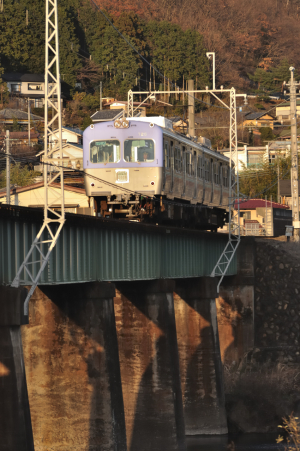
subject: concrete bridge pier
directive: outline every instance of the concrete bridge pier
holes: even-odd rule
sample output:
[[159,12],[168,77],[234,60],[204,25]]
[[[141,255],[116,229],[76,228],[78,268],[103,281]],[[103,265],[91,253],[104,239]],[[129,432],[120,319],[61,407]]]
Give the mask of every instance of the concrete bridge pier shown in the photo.
[[225,409],[225,401],[223,381],[223,374],[220,351],[216,310],[217,284],[216,279],[209,277],[194,279],[177,279],[174,297],[175,313],[179,355],[186,435],[211,434],[227,434],[227,425]]
[[127,282],[116,284],[117,290],[117,295],[115,299],[115,312],[118,340],[126,426],[128,447],[128,451],[184,451],[186,447],[182,399],[173,298],[174,282],[169,280],[155,280],[157,281]]
[[115,289],[113,284],[93,282],[81,284],[42,286],[35,290],[29,305],[29,325],[23,328],[22,334],[34,439],[35,451],[46,451],[50,449],[54,451],[127,451],[124,412],[113,301]]
[[26,380],[21,337],[21,325],[27,323],[27,318],[23,314],[23,306],[27,293],[26,288],[13,288],[4,286],[0,286],[0,451],[33,451],[34,447]]

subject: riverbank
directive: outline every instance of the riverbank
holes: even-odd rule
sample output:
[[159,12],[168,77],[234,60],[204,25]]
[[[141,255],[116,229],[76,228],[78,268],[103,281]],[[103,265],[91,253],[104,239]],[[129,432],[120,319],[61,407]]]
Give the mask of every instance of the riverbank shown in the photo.
[[247,358],[237,367],[224,367],[225,391],[226,407],[228,422],[229,433],[278,433],[278,425],[282,423],[282,418],[286,417],[292,413],[297,414],[300,404],[300,376],[299,365],[287,365],[282,363],[274,364],[267,362],[263,364],[256,362],[250,359],[255,359],[255,353]]

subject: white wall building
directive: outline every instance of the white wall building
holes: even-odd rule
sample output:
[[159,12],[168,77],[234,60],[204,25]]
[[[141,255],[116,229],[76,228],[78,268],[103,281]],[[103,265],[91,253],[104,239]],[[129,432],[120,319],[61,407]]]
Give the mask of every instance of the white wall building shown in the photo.
[[[12,205],[37,208],[44,208],[44,181],[30,185],[12,189],[10,201]],[[64,188],[64,203],[67,212],[92,214],[91,209],[89,212],[88,196],[87,197],[84,189],[65,185]],[[60,184],[53,183],[50,190],[48,190],[49,202],[50,203],[54,202],[60,196]],[[6,191],[2,191],[0,194],[0,202],[6,205]],[[60,205],[55,205],[55,202],[53,207],[59,209]],[[84,211],[78,209],[88,209]]]
[[[4,73],[1,78],[7,85],[9,92],[17,98],[22,99],[30,99],[33,106],[37,108],[43,106],[44,104],[45,89],[44,74],[34,74],[12,73]],[[49,90],[53,87],[49,84]]]

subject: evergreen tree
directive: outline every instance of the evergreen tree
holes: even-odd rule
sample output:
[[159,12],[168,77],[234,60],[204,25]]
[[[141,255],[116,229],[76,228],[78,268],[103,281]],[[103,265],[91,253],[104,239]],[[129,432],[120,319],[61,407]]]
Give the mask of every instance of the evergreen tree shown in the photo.
[[[259,90],[268,91],[268,92],[276,90],[281,90],[284,81],[288,82],[290,78],[290,65],[287,59],[283,59],[278,66],[272,68],[268,71],[262,70],[264,69],[257,68],[253,75],[248,74],[250,79],[256,84]],[[295,77],[297,81],[299,78],[298,74],[295,71]]]

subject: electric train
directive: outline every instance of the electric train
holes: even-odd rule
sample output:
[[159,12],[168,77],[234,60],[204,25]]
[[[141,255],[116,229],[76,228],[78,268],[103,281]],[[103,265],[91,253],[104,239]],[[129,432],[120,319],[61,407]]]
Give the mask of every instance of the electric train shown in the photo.
[[172,128],[172,122],[162,117],[139,117],[92,124],[83,132],[83,160],[85,188],[90,201],[90,206],[94,207],[97,216],[109,218],[121,218],[129,220],[180,225],[215,231],[227,221],[228,213],[229,180],[230,172],[228,158],[211,149],[209,141],[202,138],[202,142],[196,142],[183,134],[175,132]]

